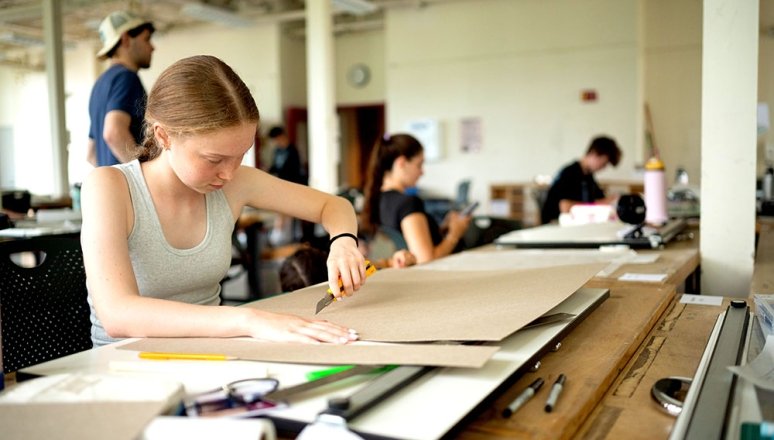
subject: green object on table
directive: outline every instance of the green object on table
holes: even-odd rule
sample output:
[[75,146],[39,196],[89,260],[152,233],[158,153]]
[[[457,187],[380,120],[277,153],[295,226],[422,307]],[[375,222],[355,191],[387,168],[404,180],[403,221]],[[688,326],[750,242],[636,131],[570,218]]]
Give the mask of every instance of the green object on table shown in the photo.
[[[307,380],[312,381],[324,378],[325,377],[344,371],[354,368],[354,365],[343,365],[315,371],[309,372],[306,375]],[[397,367],[397,365],[388,365],[380,367],[375,366],[374,369],[369,373],[376,373],[389,371]]]
[[336,373],[347,370],[352,369],[355,365],[346,365],[342,366],[338,366],[321,370],[318,370],[306,373],[306,379],[310,381],[321,379]]

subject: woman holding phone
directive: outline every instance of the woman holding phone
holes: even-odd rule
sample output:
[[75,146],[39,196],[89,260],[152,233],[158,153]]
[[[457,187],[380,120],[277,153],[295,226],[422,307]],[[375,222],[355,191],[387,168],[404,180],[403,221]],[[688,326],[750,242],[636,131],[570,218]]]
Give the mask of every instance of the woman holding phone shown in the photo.
[[415,254],[418,264],[448,255],[454,252],[470,223],[472,217],[453,211],[449,212],[440,227],[425,210],[423,199],[406,193],[408,188],[414,187],[423,173],[424,154],[422,145],[412,136],[408,134],[386,135],[378,141],[372,153],[369,165],[369,179],[366,184],[365,203],[361,219],[361,227],[367,231],[374,231],[379,228],[388,228],[401,232],[411,254]]

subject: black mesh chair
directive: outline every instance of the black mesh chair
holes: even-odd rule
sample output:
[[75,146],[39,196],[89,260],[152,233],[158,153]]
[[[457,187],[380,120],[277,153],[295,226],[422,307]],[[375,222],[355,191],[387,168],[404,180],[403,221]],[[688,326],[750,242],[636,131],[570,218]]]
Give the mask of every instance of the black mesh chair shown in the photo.
[[368,237],[368,257],[374,261],[383,260],[389,260],[396,251],[408,248],[402,233],[396,229],[384,226],[379,226],[377,230],[372,236]]
[[[2,370],[7,373],[32,365],[91,348],[89,309],[87,301],[86,280],[80,244],[77,237],[40,238],[0,242],[0,342],[2,353]],[[22,267],[18,263],[24,255],[31,256],[32,267]]]

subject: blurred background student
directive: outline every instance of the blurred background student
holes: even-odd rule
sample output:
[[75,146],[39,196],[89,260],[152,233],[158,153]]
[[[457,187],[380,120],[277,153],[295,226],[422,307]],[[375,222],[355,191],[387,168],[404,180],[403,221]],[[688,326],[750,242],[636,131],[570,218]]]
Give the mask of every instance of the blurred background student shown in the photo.
[[[328,257],[327,252],[313,247],[303,246],[283,261],[279,271],[279,276],[282,292],[290,292],[327,281],[328,275],[326,266]],[[372,260],[372,264],[379,269],[388,267],[401,268],[416,264],[416,258],[406,249],[396,251],[390,259],[380,260]]]
[[[284,180],[303,185],[308,185],[307,174],[302,162],[299,150],[290,140],[284,128],[280,126],[274,126],[268,131],[269,147],[273,149],[272,161],[269,169],[269,173]],[[294,242],[298,237],[302,241],[308,241],[313,233],[313,224],[306,224],[284,215],[277,215],[274,219],[273,227],[269,235],[269,242],[274,246],[281,246]]]
[[284,260],[280,268],[279,275],[282,292],[291,292],[312,285],[318,284],[327,280],[327,269],[326,264],[328,256],[327,253],[319,249],[311,247],[302,247]]
[[87,161],[94,166],[107,166],[127,162],[133,159],[137,150],[143,139],[143,123],[145,104],[147,95],[137,72],[141,69],[150,67],[154,47],[150,41],[155,29],[152,23],[125,11],[115,11],[105,18],[100,25],[99,34],[103,45],[97,54],[99,60],[110,59],[110,66],[97,80],[92,89],[89,104],[89,112],[91,123],[87,151]]
[[307,184],[307,180],[299,152],[296,146],[290,142],[289,138],[284,128],[280,126],[274,126],[269,130],[268,135],[270,146],[274,148],[272,163],[269,169],[269,173],[288,181],[301,184]]
[[619,163],[622,153],[615,140],[606,136],[599,136],[592,140],[584,156],[580,159],[564,167],[555,178],[547,194],[541,210],[541,222],[545,224],[558,219],[560,213],[568,213],[574,204],[584,203],[615,204],[617,197],[607,197],[594,178],[594,173],[602,170],[609,164],[615,166]]
[[361,214],[361,228],[369,233],[373,233],[380,229],[396,231],[401,234],[409,251],[415,255],[418,263],[426,262],[453,253],[463,237],[471,221],[471,217],[461,215],[453,210],[449,212],[440,226],[425,209],[423,200],[417,196],[406,194],[409,189],[415,187],[423,172],[424,153],[422,145],[412,136],[408,134],[386,135],[378,140],[370,159],[363,212]]

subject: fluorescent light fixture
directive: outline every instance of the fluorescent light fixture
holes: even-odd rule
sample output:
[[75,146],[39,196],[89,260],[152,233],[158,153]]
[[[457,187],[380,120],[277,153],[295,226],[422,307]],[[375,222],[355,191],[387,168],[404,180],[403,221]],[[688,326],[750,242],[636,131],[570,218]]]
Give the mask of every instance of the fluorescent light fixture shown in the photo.
[[254,24],[254,22],[244,17],[229,9],[219,7],[203,3],[188,3],[182,7],[181,12],[191,17],[202,21],[213,22],[232,27],[248,27]]
[[44,41],[41,39],[25,35],[10,31],[6,32],[0,33],[0,42],[19,46],[30,47],[41,47],[45,45]]
[[378,6],[367,0],[332,0],[332,3],[334,10],[350,13],[356,15],[364,15],[376,12],[378,10]]

